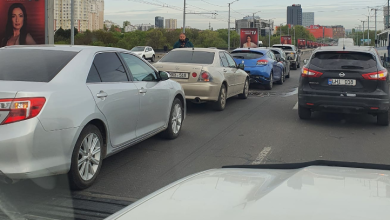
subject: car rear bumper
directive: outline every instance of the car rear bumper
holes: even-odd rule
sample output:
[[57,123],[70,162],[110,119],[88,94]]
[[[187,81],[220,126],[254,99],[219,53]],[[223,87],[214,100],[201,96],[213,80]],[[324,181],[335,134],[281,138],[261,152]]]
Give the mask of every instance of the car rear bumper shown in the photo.
[[34,178],[66,173],[69,171],[73,148],[72,144],[78,128],[65,129],[57,131],[45,131],[40,122],[37,118],[27,120],[5,125],[0,125],[0,173],[2,177],[13,180]]
[[199,99],[202,101],[217,101],[220,93],[221,86],[222,85],[205,82],[200,82],[196,83],[183,83],[181,84],[184,90],[186,99],[191,100]]
[[263,84],[268,84],[270,80],[270,70],[269,72],[266,68],[260,67],[246,67],[245,70],[245,72],[247,72],[250,78],[250,83]]
[[302,107],[309,108],[315,111],[327,111],[331,112],[352,113],[376,113],[385,112],[389,110],[389,99],[381,97],[361,97],[337,96],[329,95],[307,94],[298,94],[298,104]]

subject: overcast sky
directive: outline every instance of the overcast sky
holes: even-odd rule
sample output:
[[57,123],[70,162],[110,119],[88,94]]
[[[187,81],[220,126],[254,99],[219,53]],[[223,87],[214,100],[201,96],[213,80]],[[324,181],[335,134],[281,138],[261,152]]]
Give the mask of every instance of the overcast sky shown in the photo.
[[[254,12],[263,19],[275,19],[275,26],[286,21],[286,14],[287,6],[294,4],[301,4],[303,12],[315,12],[315,24],[324,25],[344,25],[345,28],[350,29],[363,23],[359,20],[367,20],[367,16],[371,13],[370,22],[370,29],[374,30],[374,11],[369,12],[368,7],[376,7],[381,10],[377,12],[377,23],[378,29],[383,29],[383,16],[382,7],[387,4],[387,0],[329,0],[325,1],[311,0],[287,1],[289,0],[269,0],[265,1],[247,0],[241,0],[234,2],[231,6],[231,27],[234,27],[234,19],[240,19],[247,15],[252,16]],[[155,16],[161,16],[166,19],[173,18],[178,20],[178,28],[182,27],[183,21],[183,12],[184,0],[105,0],[105,20],[111,20],[122,26],[124,20],[128,20],[133,24],[154,24],[154,20]],[[211,14],[190,14],[186,15],[186,26],[201,29],[207,29],[209,26],[209,21],[214,29],[227,28],[228,24],[228,3],[235,0],[187,0],[187,12],[194,13],[218,13],[213,19]],[[365,25],[367,29],[367,21]]]

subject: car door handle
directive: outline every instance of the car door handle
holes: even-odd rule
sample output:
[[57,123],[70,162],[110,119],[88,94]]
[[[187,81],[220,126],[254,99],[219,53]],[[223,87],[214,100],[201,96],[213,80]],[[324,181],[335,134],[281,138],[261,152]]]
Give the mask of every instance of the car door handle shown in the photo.
[[139,91],[139,93],[143,94],[147,93],[147,89],[141,88]]
[[105,98],[109,95],[103,91],[101,91],[97,94],[97,98]]

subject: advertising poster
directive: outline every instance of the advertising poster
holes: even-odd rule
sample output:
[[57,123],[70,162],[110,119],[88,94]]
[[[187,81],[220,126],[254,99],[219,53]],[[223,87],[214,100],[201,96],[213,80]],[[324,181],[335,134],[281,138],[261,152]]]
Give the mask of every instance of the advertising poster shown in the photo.
[[292,44],[292,40],[291,36],[281,36],[281,44]]
[[24,45],[45,44],[45,0],[0,0],[0,47],[6,46],[17,45]]
[[240,31],[240,44],[242,48],[257,48],[258,46],[258,37],[259,33],[257,28],[241,28]]
[[303,49],[301,48],[306,48],[306,39],[298,39],[298,48]]

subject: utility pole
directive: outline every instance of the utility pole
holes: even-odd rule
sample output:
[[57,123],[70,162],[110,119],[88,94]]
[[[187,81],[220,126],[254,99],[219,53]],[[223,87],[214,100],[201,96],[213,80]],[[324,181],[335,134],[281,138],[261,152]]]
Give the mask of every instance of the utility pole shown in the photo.
[[74,1],[76,0],[71,0],[71,45],[74,45]]
[[184,0],[184,4],[183,17],[183,31],[181,32],[185,33],[185,26],[186,12],[186,0]]
[[369,20],[370,16],[369,14],[368,19],[368,35],[367,33],[368,39],[368,44],[370,44],[370,40],[369,33],[370,30],[369,25],[370,23],[369,22],[370,18]]
[[295,26],[294,28],[294,38],[293,45],[297,45],[294,43],[296,43],[295,30]]
[[360,21],[363,22],[363,31],[362,35],[363,41],[363,47],[364,45],[364,25],[365,21]]
[[282,36],[282,22],[280,25],[280,29],[279,27],[280,31],[280,36]]
[[230,3],[228,3],[229,10],[228,17],[228,52],[230,52],[230,5],[239,0],[236,0]]
[[377,47],[377,10],[379,9],[374,9],[375,11],[375,47]]
[[389,22],[390,8],[390,0],[388,0],[388,5],[387,18],[387,23],[386,28],[390,27],[389,26]]
[[271,47],[271,27],[270,18],[269,21],[269,47]]

